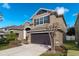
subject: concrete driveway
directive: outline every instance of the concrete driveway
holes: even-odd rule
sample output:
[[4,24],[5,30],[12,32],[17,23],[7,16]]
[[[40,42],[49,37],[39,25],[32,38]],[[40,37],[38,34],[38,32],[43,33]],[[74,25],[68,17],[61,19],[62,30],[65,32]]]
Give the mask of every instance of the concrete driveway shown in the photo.
[[35,44],[29,44],[25,45],[13,48],[8,49],[1,51],[0,52],[0,56],[38,56],[48,50],[49,47],[47,45]]

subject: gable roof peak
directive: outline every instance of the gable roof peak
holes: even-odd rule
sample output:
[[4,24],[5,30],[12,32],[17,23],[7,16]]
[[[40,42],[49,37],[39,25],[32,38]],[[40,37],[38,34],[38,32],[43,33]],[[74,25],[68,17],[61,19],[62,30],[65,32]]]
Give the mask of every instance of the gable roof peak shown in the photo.
[[31,17],[30,19],[32,19],[32,17],[36,15],[40,10],[44,10],[54,12],[56,12],[56,10],[49,9],[43,8],[39,8]]
[[44,8],[40,8],[37,10],[44,10],[51,11],[55,11],[55,10]]

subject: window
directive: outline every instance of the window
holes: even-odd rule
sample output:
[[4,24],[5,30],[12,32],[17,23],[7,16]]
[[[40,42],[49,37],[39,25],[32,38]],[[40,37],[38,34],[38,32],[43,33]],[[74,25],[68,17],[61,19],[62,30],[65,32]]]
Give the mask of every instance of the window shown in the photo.
[[43,18],[44,17],[40,18],[40,24],[43,24]]
[[39,19],[35,19],[34,22],[35,25],[38,25],[39,23]]
[[34,19],[34,23],[36,26],[36,19]]
[[34,24],[37,25],[47,23],[49,23],[49,17],[47,16],[43,17],[40,17],[42,18],[36,19],[34,20]]
[[39,19],[36,20],[36,25],[40,24],[39,23]]
[[44,23],[49,23],[49,18],[50,17],[46,16],[44,18]]

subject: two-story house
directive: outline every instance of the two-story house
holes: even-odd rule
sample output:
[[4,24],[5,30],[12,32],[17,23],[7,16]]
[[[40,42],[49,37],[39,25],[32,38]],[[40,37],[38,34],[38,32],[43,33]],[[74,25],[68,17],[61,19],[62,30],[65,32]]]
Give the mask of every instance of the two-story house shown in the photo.
[[[67,26],[65,20],[64,21],[64,16],[62,15],[58,15],[56,11],[55,10],[51,10],[43,8],[40,8],[40,9],[36,11],[36,12],[31,18],[32,22],[31,31],[27,33],[29,34],[28,38],[28,42],[30,43],[41,44],[50,45],[51,43],[50,44],[51,40],[52,39],[55,41],[53,42],[56,46],[60,46],[63,45],[63,40],[65,39],[65,35]],[[50,39],[50,32],[54,31],[53,28],[52,26],[52,31],[51,29],[50,31],[50,27],[51,25],[54,26],[52,25],[56,24],[58,28],[57,29],[55,33],[55,37],[53,38],[52,36]],[[53,35],[52,33],[51,35]]]
[[7,35],[8,34],[12,31],[12,32],[16,33],[18,41],[19,40],[27,39],[26,38],[26,30],[30,30],[29,26],[30,28],[30,23],[29,22],[25,22],[23,25],[15,26],[17,25],[12,26],[8,26],[6,27],[0,28],[0,37],[3,36]]

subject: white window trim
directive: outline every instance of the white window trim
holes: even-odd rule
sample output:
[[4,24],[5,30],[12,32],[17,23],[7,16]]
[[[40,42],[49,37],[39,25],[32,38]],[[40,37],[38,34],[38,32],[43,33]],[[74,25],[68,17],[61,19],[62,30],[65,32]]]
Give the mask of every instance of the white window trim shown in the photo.
[[[39,24],[35,25],[37,26],[45,24],[44,21],[44,17],[45,17],[47,16],[43,16],[39,18],[36,19],[39,19]],[[40,18],[43,18],[43,24],[40,24]],[[36,21],[37,23],[37,20]]]
[[[43,23],[41,24],[44,24],[44,17],[42,17],[43,19]],[[39,25],[41,25],[40,22],[40,17],[39,20]]]

